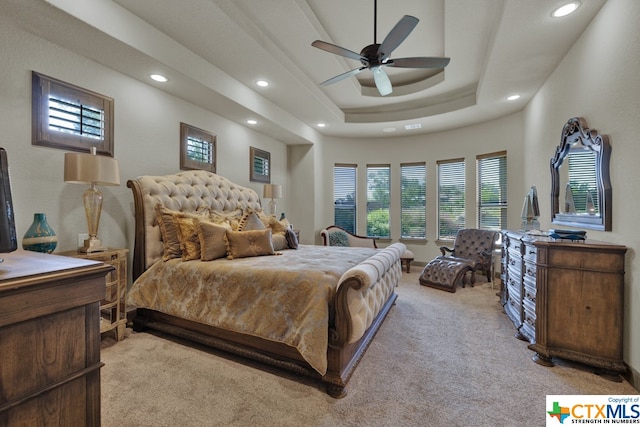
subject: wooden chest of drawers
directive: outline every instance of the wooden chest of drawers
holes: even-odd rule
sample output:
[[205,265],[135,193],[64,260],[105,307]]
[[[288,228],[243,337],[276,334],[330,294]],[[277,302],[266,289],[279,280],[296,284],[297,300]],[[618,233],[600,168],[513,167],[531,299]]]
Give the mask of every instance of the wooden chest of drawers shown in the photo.
[[28,425],[41,426],[49,425],[100,426],[100,353],[99,302],[105,292],[105,277],[113,267],[97,262],[23,251],[3,255],[4,261],[0,265],[0,426]]
[[593,241],[575,242],[554,240],[543,236],[532,236],[521,232],[505,231],[503,235],[502,270],[503,285],[501,298],[506,313],[517,328],[516,337],[530,342],[529,348],[535,351],[534,362],[553,367],[552,356],[576,361],[614,372],[626,372],[626,365],[623,361],[624,269],[625,246]]

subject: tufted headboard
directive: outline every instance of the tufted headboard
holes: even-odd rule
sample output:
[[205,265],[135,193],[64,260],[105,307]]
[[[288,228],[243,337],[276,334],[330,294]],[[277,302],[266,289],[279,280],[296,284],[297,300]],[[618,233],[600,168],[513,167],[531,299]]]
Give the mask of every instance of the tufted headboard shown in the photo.
[[254,190],[237,185],[225,178],[210,172],[199,170],[191,170],[163,176],[143,176],[128,181],[127,186],[132,189],[134,201],[135,217],[135,237],[132,274],[134,280],[148,268],[162,258],[164,248],[158,223],[156,217],[155,206],[160,204],[171,210],[186,212],[194,212],[206,208],[226,213],[230,213],[239,208],[243,210],[248,208],[257,209],[261,207],[259,196]]

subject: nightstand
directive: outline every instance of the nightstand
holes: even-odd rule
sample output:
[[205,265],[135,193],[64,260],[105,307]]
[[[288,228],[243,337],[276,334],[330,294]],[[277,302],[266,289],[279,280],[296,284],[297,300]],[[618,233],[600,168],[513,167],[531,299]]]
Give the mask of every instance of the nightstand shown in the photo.
[[101,315],[100,324],[100,332],[102,333],[114,330],[118,341],[123,339],[127,321],[126,314],[127,272],[127,259],[128,249],[114,249],[110,248],[104,251],[85,253],[75,251],[71,251],[56,253],[58,255],[100,261],[108,265],[112,265],[115,269],[107,275],[106,291],[104,299],[100,303],[100,311]]

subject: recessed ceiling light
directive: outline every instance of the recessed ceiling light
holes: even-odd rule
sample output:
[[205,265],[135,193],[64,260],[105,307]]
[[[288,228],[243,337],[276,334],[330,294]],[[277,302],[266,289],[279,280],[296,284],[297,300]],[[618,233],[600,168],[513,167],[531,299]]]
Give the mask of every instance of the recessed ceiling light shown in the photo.
[[168,81],[168,80],[165,76],[158,74],[152,74],[151,73],[150,78],[157,82],[161,82],[163,83]]
[[326,127],[326,124],[324,123],[317,123],[317,127],[324,128],[322,127]]
[[522,96],[518,94],[513,94],[515,95],[508,96],[506,99],[509,101],[514,101],[520,98]]
[[417,123],[418,124],[411,124],[405,125],[405,129],[408,130],[419,129],[421,128],[421,124]]
[[560,7],[553,11],[552,16],[557,18],[566,16],[572,13],[576,10],[577,10],[581,3],[578,1],[574,1]]
[[395,127],[386,127],[388,128],[383,128],[383,132],[387,132],[388,133],[397,131]]
[[264,80],[258,80],[257,82],[256,80],[256,85],[261,87],[265,87],[269,86],[269,82],[268,82]]
[[258,123],[257,120],[252,119],[248,119],[246,122],[249,124],[254,125]]

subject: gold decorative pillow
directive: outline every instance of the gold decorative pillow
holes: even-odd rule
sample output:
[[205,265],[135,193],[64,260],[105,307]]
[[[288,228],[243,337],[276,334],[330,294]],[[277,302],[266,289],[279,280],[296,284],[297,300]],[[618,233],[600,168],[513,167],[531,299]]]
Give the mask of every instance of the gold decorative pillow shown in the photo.
[[272,229],[272,242],[275,250],[277,251],[287,249],[289,248],[286,237],[286,231],[289,227],[289,223],[286,218],[281,221],[277,220],[274,215],[269,217],[265,217],[266,223],[268,228]]
[[239,227],[241,219],[243,218],[243,213],[242,209],[237,209],[232,212],[222,212],[210,211],[208,220],[216,224],[225,223],[229,224],[233,231],[237,231]]
[[201,250],[197,224],[195,218],[174,216],[174,221],[176,222],[178,229],[178,236],[180,240],[181,254],[182,260],[184,261],[200,259],[201,255]]
[[264,230],[266,228],[264,224],[259,217],[257,213],[253,211],[249,211],[244,215],[239,224],[238,231]]
[[203,261],[209,261],[226,256],[227,254],[227,250],[225,236],[227,231],[231,231],[231,226],[227,223],[217,223],[219,224],[201,220],[196,220],[197,224],[201,255],[200,258]]
[[273,233],[274,234],[278,234],[278,233],[283,235],[285,234],[287,229],[291,227],[287,219],[285,218],[281,220],[277,220],[274,215],[268,218],[270,219],[269,220],[268,227],[272,229]]
[[226,231],[227,249],[227,258],[229,259],[267,255],[271,255],[275,254],[271,238],[271,229],[266,229],[262,230],[240,231]]
[[181,212],[168,209],[159,203],[155,208],[156,212],[156,217],[160,230],[163,243],[164,244],[163,261],[167,261],[170,259],[182,257],[182,251],[180,239],[178,232],[178,226],[174,219],[175,218],[195,218],[202,217],[200,214]]

